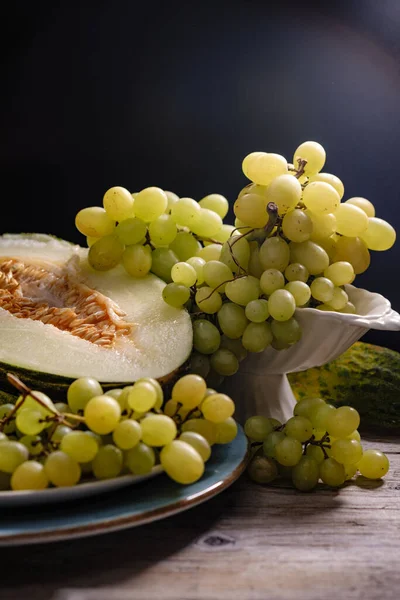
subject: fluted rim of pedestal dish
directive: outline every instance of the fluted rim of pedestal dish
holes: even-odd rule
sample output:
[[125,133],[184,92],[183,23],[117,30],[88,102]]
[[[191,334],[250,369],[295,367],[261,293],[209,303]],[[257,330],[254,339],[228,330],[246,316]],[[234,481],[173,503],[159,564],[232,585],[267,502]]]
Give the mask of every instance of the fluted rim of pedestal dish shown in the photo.
[[342,313],[331,311],[323,311],[313,308],[300,308],[296,309],[297,316],[309,314],[318,319],[371,329],[382,330],[391,330],[396,331],[400,330],[400,314],[392,309],[390,301],[380,294],[373,292],[348,284],[344,286],[350,301],[354,303],[356,307],[365,306],[369,306],[369,311],[364,314],[354,314]]

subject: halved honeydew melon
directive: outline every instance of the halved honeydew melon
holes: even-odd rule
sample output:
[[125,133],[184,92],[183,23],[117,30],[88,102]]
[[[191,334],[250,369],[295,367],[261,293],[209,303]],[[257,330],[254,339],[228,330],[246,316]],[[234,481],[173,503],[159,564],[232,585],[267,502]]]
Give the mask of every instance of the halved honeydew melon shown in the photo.
[[7,371],[16,374],[30,387],[56,394],[67,387],[73,379],[84,376],[91,376],[103,383],[105,388],[126,385],[142,377],[167,378],[184,364],[192,350],[192,330],[190,318],[186,310],[169,307],[162,298],[163,281],[151,274],[139,279],[131,278],[120,265],[108,272],[95,272],[87,262],[87,249],[44,234],[16,235],[8,234],[0,237],[0,387],[5,390],[10,388],[4,385]]

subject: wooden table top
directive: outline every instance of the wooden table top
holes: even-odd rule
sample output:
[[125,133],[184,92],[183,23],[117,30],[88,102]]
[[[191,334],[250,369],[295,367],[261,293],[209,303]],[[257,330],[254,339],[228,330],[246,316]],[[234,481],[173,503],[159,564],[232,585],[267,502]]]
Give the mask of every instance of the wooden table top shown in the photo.
[[206,503],[179,515],[148,525],[107,535],[65,542],[0,550],[0,600],[308,600],[389,600],[400,599],[400,438],[375,438],[365,445],[380,448],[390,456],[391,468],[383,483],[363,480],[337,491],[322,487],[313,493],[303,494],[284,485],[264,487],[251,483],[245,475],[229,489]]

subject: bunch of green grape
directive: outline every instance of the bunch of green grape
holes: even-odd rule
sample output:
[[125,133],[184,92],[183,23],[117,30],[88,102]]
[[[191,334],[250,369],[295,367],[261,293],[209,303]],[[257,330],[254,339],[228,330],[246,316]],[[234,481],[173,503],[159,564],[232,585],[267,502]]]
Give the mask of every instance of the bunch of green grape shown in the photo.
[[358,428],[360,421],[360,416],[354,408],[347,406],[337,408],[320,398],[306,398],[299,401],[294,407],[293,416],[283,425],[275,419],[259,416],[250,417],[245,424],[245,431],[254,452],[247,469],[250,479],[261,484],[268,484],[279,478],[289,478],[297,490],[310,491],[315,488],[320,480],[329,486],[338,487],[358,474],[370,479],[380,479],[389,471],[389,462],[387,456],[377,449],[363,449]]
[[73,486],[89,478],[102,480],[129,473],[140,475],[150,473],[156,464],[161,464],[165,472],[174,480],[182,484],[191,484],[203,475],[205,463],[210,457],[212,444],[229,444],[237,435],[237,425],[233,418],[234,404],[230,397],[207,387],[205,380],[196,374],[188,374],[178,379],[172,388],[171,398],[165,401],[163,390],[158,381],[151,378],[140,379],[132,385],[104,392],[98,380],[86,377],[77,379],[69,387],[65,403],[55,403],[44,393],[27,389],[18,399],[15,405],[7,404],[0,407],[0,490],[40,490],[52,486],[62,487]]
[[353,197],[343,202],[344,186],[339,177],[322,171],[326,157],[324,148],[317,142],[308,141],[297,147],[291,164],[281,155],[263,152],[250,153],[243,161],[243,172],[251,181],[239,194],[234,204],[235,225],[223,224],[229,206],[225,196],[211,194],[198,202],[191,198],[179,198],[175,194],[153,187],[132,195],[124,188],[111,188],[104,196],[104,208],[94,207],[81,210],[76,217],[76,226],[88,239],[90,264],[96,269],[110,269],[121,261],[132,276],[141,277],[151,271],[167,283],[162,293],[165,302],[174,307],[186,307],[193,317],[193,341],[192,370],[205,378],[212,387],[218,386],[223,378],[236,373],[246,354],[262,352],[270,346],[276,350],[285,350],[300,340],[302,333],[296,314],[296,309],[307,308],[355,314],[356,308],[349,298],[345,287],[370,265],[370,250],[381,251],[389,249],[395,242],[396,234],[390,223],[375,217],[374,205],[365,198]]

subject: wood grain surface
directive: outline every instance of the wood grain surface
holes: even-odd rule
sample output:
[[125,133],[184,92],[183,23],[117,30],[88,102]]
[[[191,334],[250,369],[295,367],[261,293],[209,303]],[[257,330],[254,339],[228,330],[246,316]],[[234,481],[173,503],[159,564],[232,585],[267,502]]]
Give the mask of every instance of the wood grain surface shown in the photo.
[[203,505],[163,521],[113,534],[73,541],[0,550],[0,599],[5,600],[319,600],[327,598],[338,600],[398,600],[400,594],[400,438],[374,438],[365,445],[379,447],[390,456],[391,470],[383,482],[369,482],[361,478],[337,491],[322,486],[314,493],[302,494],[281,483],[273,487],[256,486],[244,476],[228,490]]

